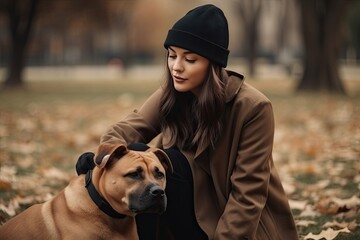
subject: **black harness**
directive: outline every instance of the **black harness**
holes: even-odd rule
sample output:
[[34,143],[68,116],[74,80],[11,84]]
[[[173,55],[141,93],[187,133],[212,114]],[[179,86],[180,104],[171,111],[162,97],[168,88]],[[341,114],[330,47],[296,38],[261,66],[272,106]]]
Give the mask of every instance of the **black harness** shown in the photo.
[[90,170],[86,173],[85,180],[85,186],[90,196],[93,201],[99,208],[101,210],[109,216],[114,218],[121,219],[126,217],[126,215],[119,213],[111,207],[111,206],[107,200],[102,197],[96,189],[92,182],[92,170]]

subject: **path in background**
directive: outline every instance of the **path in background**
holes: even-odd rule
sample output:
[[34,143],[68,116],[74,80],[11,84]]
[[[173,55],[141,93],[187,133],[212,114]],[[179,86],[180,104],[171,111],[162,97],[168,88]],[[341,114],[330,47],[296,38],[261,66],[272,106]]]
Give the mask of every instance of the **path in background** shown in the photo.
[[[145,65],[133,66],[126,70],[126,71],[116,65],[109,65],[105,66],[59,66],[37,67],[27,67],[24,74],[26,81],[38,81],[79,80],[83,81],[98,80],[130,80],[134,79],[151,80],[161,79],[164,77],[165,69],[163,65]],[[256,79],[262,80],[287,79],[298,79],[301,73],[301,67],[295,64],[290,69],[282,65],[259,63],[257,67]],[[360,65],[343,65],[340,69],[340,72],[344,80],[360,80]],[[236,71],[247,74],[246,64],[240,61],[239,64],[227,66],[227,69]],[[5,68],[0,68],[0,81],[4,81],[6,70]]]

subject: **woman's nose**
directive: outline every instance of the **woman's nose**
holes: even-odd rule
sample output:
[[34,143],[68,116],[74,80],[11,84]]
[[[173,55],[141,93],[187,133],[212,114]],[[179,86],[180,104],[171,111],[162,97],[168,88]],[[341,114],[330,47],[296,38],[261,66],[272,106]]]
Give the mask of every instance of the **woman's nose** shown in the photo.
[[184,70],[183,63],[182,65],[181,59],[176,59],[173,66],[173,70],[176,71],[180,72]]

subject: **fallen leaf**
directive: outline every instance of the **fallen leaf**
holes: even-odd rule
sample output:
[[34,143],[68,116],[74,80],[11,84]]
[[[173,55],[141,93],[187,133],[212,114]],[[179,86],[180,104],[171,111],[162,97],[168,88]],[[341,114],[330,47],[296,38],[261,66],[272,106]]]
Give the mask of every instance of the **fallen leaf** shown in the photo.
[[0,203],[0,210],[4,212],[10,216],[11,217],[15,215],[16,215],[16,210],[20,208],[19,197],[17,197],[15,198],[10,200],[8,204],[6,205],[2,203]]
[[359,198],[355,195],[350,198],[346,199],[342,199],[335,197],[329,197],[321,199],[316,205],[316,208],[322,213],[335,213],[346,212],[353,208],[357,207],[355,206],[360,206],[360,198]]
[[343,228],[347,227],[350,230],[355,230],[359,225],[360,227],[360,224],[358,224],[357,225],[356,220],[354,220],[350,222],[340,222],[333,220],[335,221],[325,223],[322,227],[327,228],[332,227],[339,228]]
[[7,181],[3,180],[0,179],[0,190],[6,190],[4,191],[9,190],[13,187],[12,186],[11,183]]
[[346,233],[350,233],[349,229],[348,228],[344,228],[339,230],[335,230],[331,228],[327,228],[329,229],[323,230],[319,235],[311,233],[307,234],[304,238],[304,240],[310,239],[317,240],[323,239],[323,238],[327,240],[331,240],[338,236],[338,234],[342,232]]
[[286,193],[287,194],[289,195],[293,193],[294,191],[295,193],[296,187],[292,184],[291,184],[288,182],[283,182],[283,186],[284,190]]
[[360,206],[360,198],[354,195],[350,198],[347,199],[333,198],[333,202],[338,205],[342,207],[352,208],[356,206]]
[[310,225],[316,225],[317,223],[317,222],[309,220],[299,220],[301,221],[297,221],[296,224],[297,226],[308,227]]
[[308,205],[307,204],[304,210],[304,211],[301,212],[299,216],[302,217],[315,217],[319,215],[314,209],[312,206]]
[[360,207],[355,208],[348,210],[350,211],[338,213],[336,216],[337,219],[350,219],[355,218],[359,219],[360,213]]
[[41,169],[39,170],[44,177],[48,178],[52,178],[57,180],[68,181],[69,181],[70,177],[69,173],[60,170],[60,169],[53,167],[52,167],[48,169]]
[[292,210],[293,209],[297,209],[301,210],[305,209],[305,208],[308,203],[308,201],[303,201],[293,200],[289,199],[289,204]]

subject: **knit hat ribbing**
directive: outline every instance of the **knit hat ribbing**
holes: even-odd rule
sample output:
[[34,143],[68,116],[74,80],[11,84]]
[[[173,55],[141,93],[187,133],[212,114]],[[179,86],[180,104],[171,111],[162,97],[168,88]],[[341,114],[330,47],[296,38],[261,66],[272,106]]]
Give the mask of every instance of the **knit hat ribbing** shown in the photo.
[[228,22],[221,9],[211,4],[206,5],[200,6],[188,12],[185,16],[178,20],[170,30],[164,43],[166,49],[170,46],[174,46],[186,49],[198,54],[226,68],[229,51],[228,48],[229,41]]

